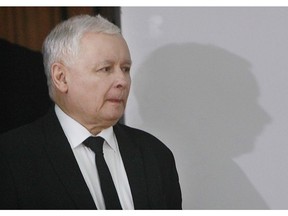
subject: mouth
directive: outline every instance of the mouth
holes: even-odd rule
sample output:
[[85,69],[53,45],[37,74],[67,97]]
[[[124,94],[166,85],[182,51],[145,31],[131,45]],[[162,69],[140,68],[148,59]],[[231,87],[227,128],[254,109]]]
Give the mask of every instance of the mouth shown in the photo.
[[125,102],[125,97],[124,92],[121,92],[121,93],[108,96],[106,99],[106,101],[115,105],[124,104]]
[[118,99],[112,98],[107,100],[108,102],[118,104],[123,103],[123,100],[122,99]]

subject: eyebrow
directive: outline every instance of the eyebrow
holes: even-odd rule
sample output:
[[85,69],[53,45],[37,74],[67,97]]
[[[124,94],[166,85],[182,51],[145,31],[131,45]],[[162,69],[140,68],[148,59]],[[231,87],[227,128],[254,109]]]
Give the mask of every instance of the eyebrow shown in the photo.
[[125,65],[126,64],[132,65],[132,60],[128,59],[127,59],[123,61]]
[[[96,67],[105,65],[109,64],[113,64],[115,62],[110,60],[106,60],[101,62],[100,62],[96,64]],[[122,62],[120,63],[123,64],[127,64],[132,65],[132,61],[128,59],[127,59]]]
[[[98,70],[99,68],[104,67],[107,65],[107,66],[114,63],[114,61],[109,60],[105,60],[103,61],[98,63],[93,66],[93,67],[94,70]],[[131,67],[132,65],[132,61],[129,59],[124,60],[121,64],[122,65],[129,65]]]

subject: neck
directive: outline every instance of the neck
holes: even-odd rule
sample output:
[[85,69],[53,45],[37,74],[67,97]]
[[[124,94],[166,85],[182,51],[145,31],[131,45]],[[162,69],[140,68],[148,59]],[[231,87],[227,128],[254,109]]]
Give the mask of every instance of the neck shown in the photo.
[[96,119],[91,121],[91,118],[85,120],[80,114],[80,116],[75,113],[71,112],[67,109],[60,103],[56,103],[57,106],[67,115],[76,121],[84,127],[92,134],[95,136],[101,132],[103,130],[115,125],[117,122],[118,121],[114,121],[104,122]]

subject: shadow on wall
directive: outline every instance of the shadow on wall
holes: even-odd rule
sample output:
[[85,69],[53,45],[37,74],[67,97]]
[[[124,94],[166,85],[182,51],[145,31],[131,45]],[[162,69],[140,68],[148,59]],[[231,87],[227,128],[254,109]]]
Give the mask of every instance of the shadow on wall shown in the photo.
[[257,101],[259,92],[256,81],[250,71],[252,65],[244,59],[221,48],[209,45],[189,43],[185,44],[171,44],[154,51],[138,70],[134,77],[134,89],[142,120],[140,127],[153,133],[169,146],[174,153],[176,159],[183,196],[183,209],[267,209],[268,206],[241,169],[233,160],[233,158],[252,151],[257,137],[271,120],[267,114],[259,105]]

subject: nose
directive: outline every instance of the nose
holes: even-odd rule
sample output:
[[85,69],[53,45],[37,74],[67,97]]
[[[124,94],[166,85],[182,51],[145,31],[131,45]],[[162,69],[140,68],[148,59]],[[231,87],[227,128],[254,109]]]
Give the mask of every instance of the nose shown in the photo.
[[115,84],[116,88],[126,88],[130,86],[131,80],[129,72],[125,71],[121,70],[123,69],[118,68],[116,72]]

